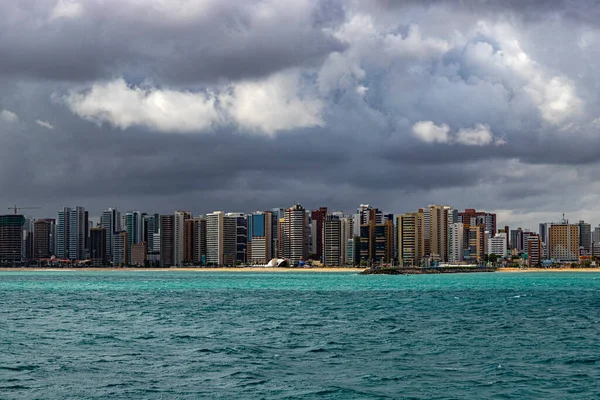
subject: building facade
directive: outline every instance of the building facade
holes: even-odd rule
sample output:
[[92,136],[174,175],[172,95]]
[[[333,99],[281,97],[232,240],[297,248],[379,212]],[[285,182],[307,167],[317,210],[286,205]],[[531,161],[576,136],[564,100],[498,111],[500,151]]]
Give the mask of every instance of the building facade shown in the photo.
[[579,261],[579,245],[580,241],[579,236],[579,226],[575,224],[570,224],[567,222],[563,222],[563,223],[551,225],[549,231],[548,253],[549,257],[558,261],[567,262]]
[[53,254],[52,243],[52,234],[54,229],[55,223],[55,219],[40,219],[35,221],[34,226],[34,257],[39,258],[49,258]]
[[329,215],[322,223],[322,251],[321,251],[323,259],[322,263],[327,266],[338,266],[342,265],[342,246],[341,235],[342,221],[336,216]]
[[90,258],[93,266],[103,266],[108,264],[109,260],[107,257],[106,244],[106,236],[107,234],[106,229],[100,227],[90,229]]
[[160,263],[161,267],[171,267],[175,265],[174,260],[174,229],[175,221],[174,215],[161,215],[160,218]]
[[299,204],[296,204],[285,210],[284,220],[281,226],[283,235],[279,240],[283,240],[282,247],[283,257],[289,259],[291,265],[295,266],[301,261],[306,259],[308,255],[308,216],[304,207]]
[[22,215],[17,215],[12,214],[8,215],[0,215],[0,261],[16,263],[22,260],[24,246],[23,245],[23,227],[25,223],[25,217]]

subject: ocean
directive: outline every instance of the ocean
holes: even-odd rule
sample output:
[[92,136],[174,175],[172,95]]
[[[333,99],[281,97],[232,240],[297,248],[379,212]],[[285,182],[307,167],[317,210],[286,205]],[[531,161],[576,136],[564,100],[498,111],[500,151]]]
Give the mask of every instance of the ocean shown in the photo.
[[13,271],[0,273],[0,399],[201,399],[375,399],[398,398],[423,399],[600,399],[600,273],[497,273],[395,276],[362,276],[355,273],[277,273],[138,271]]

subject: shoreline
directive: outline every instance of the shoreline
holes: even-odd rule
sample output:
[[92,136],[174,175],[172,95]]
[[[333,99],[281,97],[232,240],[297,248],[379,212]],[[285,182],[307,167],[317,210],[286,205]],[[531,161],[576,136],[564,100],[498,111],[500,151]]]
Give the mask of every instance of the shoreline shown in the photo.
[[329,272],[337,273],[344,272],[353,272],[358,273],[362,272],[365,268],[337,267],[293,268],[269,267],[229,267],[231,268],[223,267],[208,268],[202,267],[195,268],[191,267],[171,268],[102,268],[94,267],[74,268],[70,267],[60,268],[56,267],[40,268],[30,268],[19,267],[15,268],[0,268],[0,272],[12,272],[14,271],[25,272],[29,271],[34,272],[73,272],[77,271],[88,272],[99,272],[106,271],[117,272],[121,271],[126,272],[136,271],[145,272],[232,272],[236,273],[251,272],[269,272],[282,273],[297,272],[301,273],[310,272],[320,272],[318,273]]
[[546,273],[557,272],[593,272],[595,273],[600,272],[600,267],[596,267],[592,268],[499,268],[496,272],[505,273],[521,273],[542,272]]
[[[18,267],[14,268],[6,267],[2,267],[0,272],[74,272],[78,271],[87,272],[101,272],[105,271],[118,272],[129,272],[133,271],[148,272],[223,272],[242,273],[246,272],[279,273],[348,273],[353,272],[359,274],[368,269],[363,267],[356,268],[352,267],[325,267],[303,268],[260,267],[222,267],[208,268],[204,267],[158,268],[104,268],[94,267],[74,268],[70,267],[60,268],[59,267],[33,268]],[[493,272],[506,273],[533,273],[537,272],[550,273],[555,272],[559,273],[570,272],[579,273],[583,272],[596,273],[600,273],[600,267],[593,268],[499,268]]]

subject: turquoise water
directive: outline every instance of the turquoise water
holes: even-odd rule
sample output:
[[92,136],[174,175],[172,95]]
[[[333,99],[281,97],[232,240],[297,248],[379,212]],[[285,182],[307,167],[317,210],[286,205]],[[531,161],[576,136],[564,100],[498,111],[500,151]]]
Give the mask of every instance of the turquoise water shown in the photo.
[[302,398],[339,399],[351,398],[562,399],[600,398],[600,273],[517,273],[392,276],[361,276],[354,273],[226,273],[113,271],[97,272],[14,272],[0,272],[0,399],[120,398],[127,399],[263,398],[268,399]]

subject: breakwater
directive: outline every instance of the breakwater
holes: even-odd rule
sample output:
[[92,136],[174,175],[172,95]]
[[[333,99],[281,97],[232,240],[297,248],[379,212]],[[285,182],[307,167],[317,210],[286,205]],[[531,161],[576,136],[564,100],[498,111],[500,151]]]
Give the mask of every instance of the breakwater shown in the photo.
[[482,267],[438,267],[434,268],[373,268],[366,269],[359,274],[368,275],[377,275],[381,274],[386,275],[401,275],[424,274],[433,274],[456,273],[473,273],[496,272],[498,268]]

